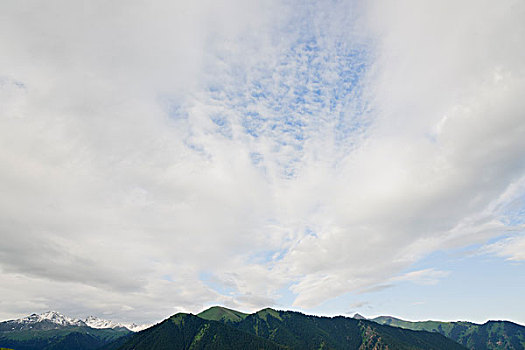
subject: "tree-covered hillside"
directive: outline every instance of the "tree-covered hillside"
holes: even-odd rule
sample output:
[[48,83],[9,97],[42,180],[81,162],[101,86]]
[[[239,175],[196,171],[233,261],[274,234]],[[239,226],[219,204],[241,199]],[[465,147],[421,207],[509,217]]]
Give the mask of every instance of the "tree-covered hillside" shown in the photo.
[[122,350],[162,350],[175,349],[186,350],[209,349],[282,349],[294,350],[325,349],[365,350],[369,349],[424,350],[443,349],[458,350],[466,348],[439,334],[422,331],[414,331],[382,325],[369,321],[342,317],[330,318],[326,317],[308,316],[297,312],[281,311],[266,309],[249,315],[225,308],[215,307],[199,314],[200,317],[189,314],[177,314],[151,328],[130,336],[124,344],[107,348]]
[[94,350],[112,342],[117,339],[130,333],[130,331],[125,329],[96,329],[88,327],[68,327],[60,329],[36,330],[8,331],[0,332],[0,346],[11,348],[18,350],[69,350],[73,349],[86,350]]
[[429,332],[415,332],[387,326],[381,326],[372,322],[343,317],[322,317],[305,315],[299,312],[281,311],[270,309],[264,309],[248,316],[243,320],[235,324],[238,329],[272,340],[291,349],[380,349],[384,348],[397,349],[464,349],[460,345],[442,336],[437,337]]
[[386,316],[381,316],[372,320],[378,323],[385,325],[389,325],[406,329],[419,330],[423,330],[440,333],[473,350],[525,350],[525,327],[508,321],[489,321],[484,324],[477,324],[469,322],[446,322],[432,321],[412,322]]
[[196,350],[202,349],[219,350],[254,349],[269,350],[281,350],[285,348],[273,342],[251,334],[241,331],[217,321],[206,320],[190,314],[179,313],[169,318],[157,325],[133,335],[123,344],[116,349],[123,350],[183,350],[187,349]]

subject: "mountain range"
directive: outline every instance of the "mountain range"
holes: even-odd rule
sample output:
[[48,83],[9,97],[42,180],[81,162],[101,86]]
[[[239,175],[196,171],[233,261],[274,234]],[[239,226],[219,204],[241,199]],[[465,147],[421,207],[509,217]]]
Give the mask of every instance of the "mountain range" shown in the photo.
[[17,330],[25,330],[36,329],[40,330],[59,329],[66,327],[89,327],[99,329],[112,328],[110,329],[124,328],[130,331],[136,332],[147,328],[152,325],[138,325],[134,323],[128,324],[124,324],[102,319],[94,316],[89,316],[83,320],[70,318],[56,311],[49,311],[41,314],[32,314],[23,318],[1,322],[0,323],[0,331]]
[[99,348],[133,332],[142,330],[149,325],[140,326],[133,324],[123,324],[101,319],[94,316],[90,316],[83,320],[71,318],[54,311],[49,311],[41,314],[33,314],[19,319],[0,322],[0,346],[17,350],[51,349],[55,350],[68,349],[90,350]]
[[305,315],[298,312],[273,310],[267,308],[252,314],[248,314],[220,307],[214,307],[196,315],[179,313],[148,329],[130,336],[116,347],[109,346],[103,349],[133,350],[204,349],[271,349],[357,349],[361,350],[368,349],[429,349],[466,349],[463,346],[437,333],[422,331],[414,331],[382,325],[366,320],[357,320],[340,316],[332,318]]
[[494,349],[525,350],[525,327],[508,321],[490,321],[482,325],[469,322],[443,322],[435,321],[413,322],[387,316],[369,319],[357,314],[353,317],[324,317],[308,315],[291,311],[281,311],[268,308],[249,314],[216,305],[198,314],[178,313],[159,323],[136,333],[138,326],[129,326],[91,316],[83,320],[70,318],[55,312],[49,312],[38,315],[34,314],[17,320],[0,322],[0,347],[18,350],[60,350],[65,349],[88,350],[106,350],[229,349],[298,349],[392,349],[404,350],[431,349]]

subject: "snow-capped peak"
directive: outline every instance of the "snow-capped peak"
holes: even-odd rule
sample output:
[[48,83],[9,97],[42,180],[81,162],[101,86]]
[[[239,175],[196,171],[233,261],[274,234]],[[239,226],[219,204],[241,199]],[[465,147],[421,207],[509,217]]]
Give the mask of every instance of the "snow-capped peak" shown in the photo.
[[134,323],[129,324],[119,323],[108,320],[102,319],[95,316],[89,316],[83,321],[86,325],[92,328],[100,328],[98,329],[107,328],[126,328],[133,332],[138,332],[145,329],[150,327],[150,324],[138,325]]
[[88,316],[84,321],[89,327],[102,329],[103,328],[112,328],[125,327],[124,325],[108,320],[101,319],[95,316]]
[[130,323],[132,324],[128,324],[124,325],[127,329],[133,332],[138,332],[153,326],[153,324],[148,324],[138,325],[134,323]]
[[20,323],[27,324],[40,323],[38,322],[48,321],[61,326],[85,326],[84,322],[80,320],[67,317],[55,311],[48,311],[39,315],[37,314],[33,314],[18,320],[16,320]]
[[134,333],[150,327],[150,324],[138,325],[134,323],[128,324],[119,323],[99,318],[95,316],[88,316],[85,320],[73,319],[55,311],[48,311],[41,314],[32,314],[23,318],[9,321],[1,322],[1,324],[8,324],[9,329],[15,330],[38,329],[58,329],[64,327],[76,326],[83,327],[88,327],[100,329],[105,329],[126,328]]

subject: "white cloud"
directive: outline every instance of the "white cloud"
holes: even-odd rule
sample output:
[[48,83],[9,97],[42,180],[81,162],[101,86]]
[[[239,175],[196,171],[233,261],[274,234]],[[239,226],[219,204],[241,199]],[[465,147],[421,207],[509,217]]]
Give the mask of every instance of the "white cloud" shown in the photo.
[[443,271],[432,269],[424,269],[420,270],[408,272],[400,276],[397,276],[391,279],[393,281],[409,281],[417,284],[428,285],[432,285],[437,284],[440,279],[447,277],[450,273],[450,271]]
[[[211,1],[187,4],[176,2],[55,2],[7,2],[0,4],[0,46],[7,54],[0,57],[0,261],[2,319],[52,308],[78,316],[111,311],[117,320],[157,320],[178,310],[195,311],[216,301],[248,310],[278,302],[284,287],[297,295],[293,306],[303,309],[348,292],[363,292],[391,282],[420,257],[435,250],[477,243],[520,228],[509,213],[520,213],[523,190],[525,135],[522,92],[525,88],[522,2],[395,2],[377,1],[365,6],[350,3],[284,4],[279,2]],[[500,256],[518,256],[507,240],[493,245]],[[423,282],[445,277],[442,272],[429,269]],[[265,117],[246,126],[248,111]],[[415,279],[414,272],[401,279]]]
[[312,306],[331,296],[377,284],[431,251],[481,242],[515,229],[502,223],[505,214],[495,208],[501,196],[523,176],[524,127],[523,102],[519,96],[524,86],[523,47],[517,44],[517,38],[524,28],[519,19],[524,7],[515,2],[483,6],[473,3],[440,2],[437,6],[407,1],[394,4],[379,2],[371,10],[372,24],[381,30],[376,75],[368,85],[376,92],[378,117],[365,144],[348,157],[345,164],[326,186],[328,196],[320,201],[326,206],[323,218],[331,224],[319,234],[319,239],[308,238],[301,241],[288,257],[288,263],[301,278],[292,288],[298,295],[295,305]]
[[525,236],[516,236],[514,237],[509,237],[496,242],[485,246],[482,251],[486,253],[492,254],[501,257],[506,258],[506,260],[519,262],[520,261],[525,261]]

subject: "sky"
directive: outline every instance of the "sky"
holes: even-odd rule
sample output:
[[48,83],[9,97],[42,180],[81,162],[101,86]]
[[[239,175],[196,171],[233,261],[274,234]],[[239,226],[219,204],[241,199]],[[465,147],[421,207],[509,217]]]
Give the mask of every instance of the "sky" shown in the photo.
[[508,319],[525,325],[525,119],[525,2],[519,0],[365,1],[234,0],[168,1],[31,1],[5,0],[0,3],[0,315],[2,321],[52,309],[77,318],[93,315],[122,322],[153,323],[178,312],[198,312],[214,304],[250,312],[266,307],[323,315],[390,315],[411,320],[469,320]]

